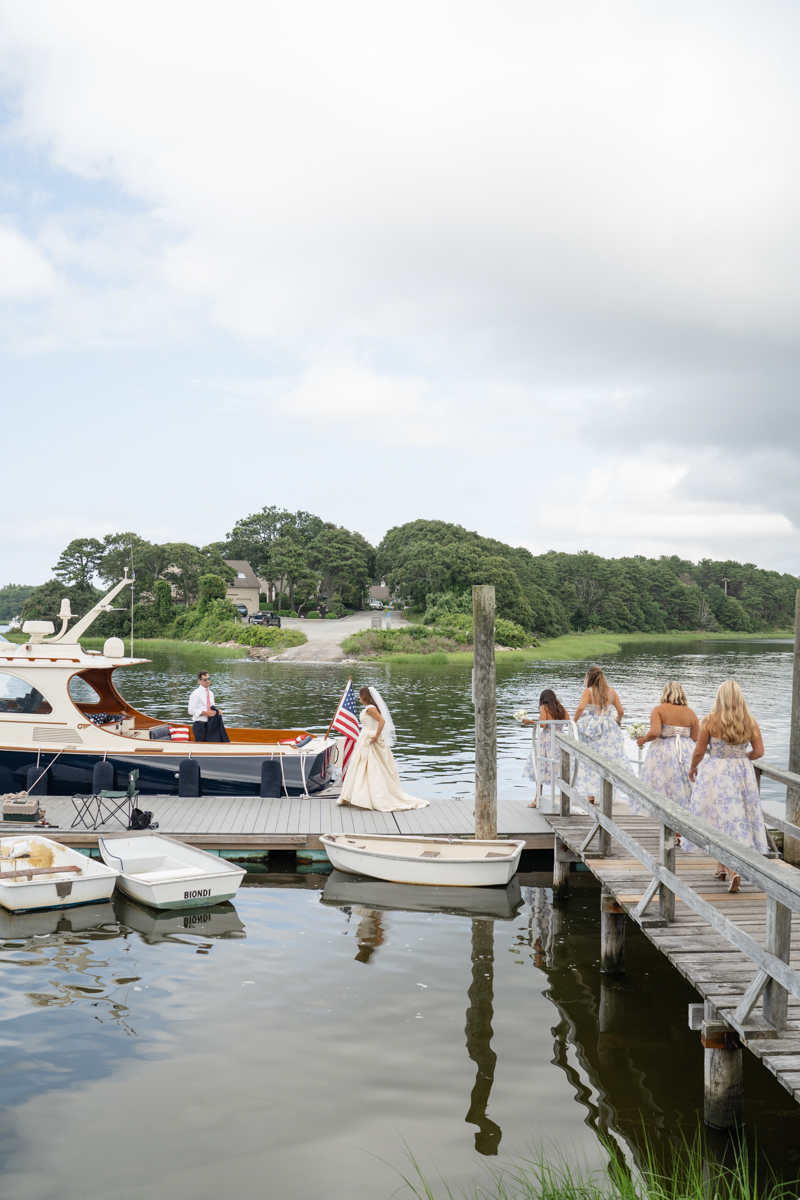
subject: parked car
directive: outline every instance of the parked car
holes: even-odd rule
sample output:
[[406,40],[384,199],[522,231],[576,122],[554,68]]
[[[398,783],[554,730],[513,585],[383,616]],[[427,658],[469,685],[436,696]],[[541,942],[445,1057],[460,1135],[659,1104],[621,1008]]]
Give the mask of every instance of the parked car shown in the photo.
[[249,613],[246,605],[242,604],[235,604],[234,606],[242,618],[248,619]]
[[250,617],[250,624],[266,626],[272,626],[281,627],[281,618],[278,613],[271,611],[259,611]]
[[384,606],[383,602],[377,599],[371,599],[369,602],[369,607],[374,610],[383,610]]

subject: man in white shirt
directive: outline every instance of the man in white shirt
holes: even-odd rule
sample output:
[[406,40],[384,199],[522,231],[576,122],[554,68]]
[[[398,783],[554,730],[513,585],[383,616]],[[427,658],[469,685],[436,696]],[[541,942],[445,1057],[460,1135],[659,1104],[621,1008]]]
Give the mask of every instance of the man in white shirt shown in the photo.
[[210,688],[209,673],[201,670],[198,674],[198,687],[191,693],[188,703],[188,711],[193,720],[193,733],[195,742],[204,742],[208,740],[208,725],[209,719],[215,717],[218,711],[215,707],[214,695]]

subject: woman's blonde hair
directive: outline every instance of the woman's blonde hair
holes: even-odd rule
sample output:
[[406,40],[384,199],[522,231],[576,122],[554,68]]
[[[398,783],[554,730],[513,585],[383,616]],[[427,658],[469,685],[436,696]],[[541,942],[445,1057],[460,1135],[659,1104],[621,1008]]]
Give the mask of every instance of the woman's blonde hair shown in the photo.
[[584,686],[591,690],[593,702],[603,709],[607,707],[611,698],[611,690],[601,668],[594,664],[587,671],[584,682]]
[[660,703],[666,703],[678,706],[688,706],[688,699],[685,691],[682,685],[676,681],[670,681],[664,687],[661,696]]
[[718,689],[714,703],[710,711],[701,721],[701,726],[708,731],[714,730],[714,736],[718,736],[728,744],[737,745],[750,742],[755,735],[758,727],[747,705],[739,684],[734,680],[726,680]]

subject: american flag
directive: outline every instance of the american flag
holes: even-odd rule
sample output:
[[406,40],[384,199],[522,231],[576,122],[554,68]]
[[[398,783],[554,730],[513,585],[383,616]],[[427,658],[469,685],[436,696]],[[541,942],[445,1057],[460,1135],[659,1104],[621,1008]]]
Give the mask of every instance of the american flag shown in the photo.
[[347,686],[340,701],[330,727],[343,734],[345,738],[344,753],[342,763],[342,778],[344,778],[352,751],[360,731],[357,713],[355,693],[352,684],[352,680],[348,680]]

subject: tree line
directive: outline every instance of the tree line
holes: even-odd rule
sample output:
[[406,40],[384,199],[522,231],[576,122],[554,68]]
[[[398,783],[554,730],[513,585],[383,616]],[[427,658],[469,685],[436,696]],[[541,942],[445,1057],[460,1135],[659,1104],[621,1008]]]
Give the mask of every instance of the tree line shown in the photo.
[[[224,560],[247,560],[260,579],[271,582],[266,604],[292,612],[340,613],[363,606],[372,580],[384,577],[393,595],[424,612],[426,624],[471,611],[471,585],[489,583],[496,587],[498,615],[539,636],[552,637],[571,631],[656,632],[683,630],[760,632],[793,626],[797,577],[730,560],[693,563],[677,556],[605,558],[586,551],[574,554],[552,551],[537,555],[446,522],[418,520],[390,529],[376,548],[362,536],[307,512],[266,507],[237,521],[224,540],[201,547],[185,543],[154,544],[132,532],[72,540],[53,567],[54,578],[36,588],[12,584],[0,590],[0,618],[55,619],[62,596],[69,596],[74,613],[83,614],[112,585],[132,566],[136,579],[134,624],[141,636],[164,636],[168,624],[205,597],[222,596],[234,573]],[[124,616],[104,617],[96,632],[124,632]]]
[[704,560],[695,564],[678,556],[605,558],[587,551],[571,554],[555,551],[537,555],[445,522],[420,520],[390,529],[377,548],[376,568],[390,586],[426,612],[426,622],[448,613],[471,612],[471,585],[487,583],[495,584],[498,614],[541,636],[553,637],[570,631],[655,632],[685,630],[758,632],[794,626],[795,596],[800,578],[733,561]]

